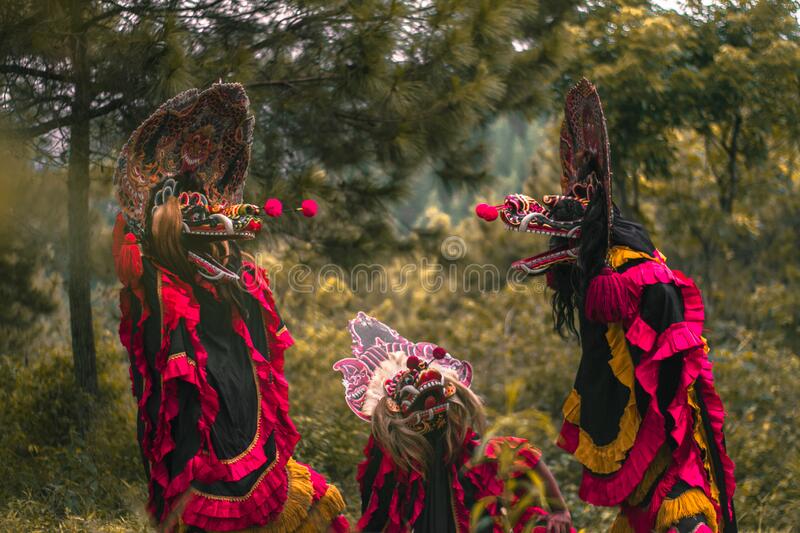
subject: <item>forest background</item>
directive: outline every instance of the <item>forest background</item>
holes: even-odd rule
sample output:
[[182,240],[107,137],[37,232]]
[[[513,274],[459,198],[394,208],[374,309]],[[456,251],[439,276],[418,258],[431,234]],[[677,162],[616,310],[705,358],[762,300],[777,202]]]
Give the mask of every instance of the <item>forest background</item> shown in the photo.
[[[552,444],[578,361],[578,343],[553,334],[548,294],[540,280],[507,277],[509,262],[543,249],[543,240],[506,232],[471,215],[476,201],[501,202],[506,193],[548,194],[558,191],[557,139],[565,90],[584,75],[597,85],[608,116],[617,204],[647,227],[672,266],[693,276],[703,292],[718,388],[728,411],[727,442],[737,468],[736,504],[742,531],[792,531],[800,521],[800,334],[800,26],[796,1],[699,1],[459,0],[401,1],[33,0],[0,3],[0,293],[0,531],[147,531],[144,479],[135,437],[135,415],[124,351],[118,341],[117,284],[110,255],[110,231],[116,208],[110,184],[116,157],[128,134],[160,103],[185,88],[207,86],[220,79],[246,84],[257,123],[247,196],[254,203],[275,195],[289,205],[309,196],[320,202],[321,214],[310,221],[285,216],[270,226],[267,236],[248,247],[271,270],[280,308],[298,343],[286,356],[293,416],[304,438],[297,453],[343,488],[353,518],[360,504],[354,476],[368,428],[348,411],[332,363],[350,352],[346,321],[362,309],[414,339],[435,341],[476,367],[474,389],[486,399],[494,432],[527,437],[540,446],[569,500],[576,526],[598,532],[610,523],[614,511],[586,506],[577,500],[578,464]],[[369,286],[364,271],[389,284]],[[297,268],[309,274],[298,287]]]

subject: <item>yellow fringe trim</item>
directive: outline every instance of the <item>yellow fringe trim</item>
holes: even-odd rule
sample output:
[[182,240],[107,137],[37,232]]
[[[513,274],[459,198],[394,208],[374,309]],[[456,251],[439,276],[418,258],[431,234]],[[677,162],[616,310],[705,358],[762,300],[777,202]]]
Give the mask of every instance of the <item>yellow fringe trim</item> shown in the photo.
[[608,533],[635,533],[626,516],[621,512],[619,512],[616,517],[609,530],[608,529]]
[[[308,510],[311,505],[314,491],[308,469],[290,458],[286,464],[288,487],[287,496],[283,509],[273,522],[263,526],[238,530],[234,533],[293,533],[306,524],[309,515]],[[179,533],[185,533],[186,527],[179,529]],[[207,533],[222,533],[220,532],[208,531]]]
[[577,391],[573,389],[565,401],[562,408],[562,414],[566,420],[576,425],[580,425],[580,406],[581,398]]
[[662,504],[657,515],[655,531],[658,533],[665,533],[672,526],[682,519],[700,514],[704,514],[709,526],[715,533],[718,531],[716,513],[713,505],[701,489],[693,488],[674,499],[665,499]]
[[[609,324],[606,336],[612,356],[609,364],[615,376],[629,391],[629,399],[620,419],[618,437],[607,445],[599,446],[594,443],[590,435],[580,428],[578,446],[573,454],[579,461],[593,472],[603,474],[609,474],[618,470],[634,443],[641,422],[641,418],[637,408],[634,387],[634,368],[628,349],[623,328],[619,323]],[[574,389],[565,402],[562,412],[566,420],[579,426],[580,418],[580,396]]]
[[689,387],[687,394],[688,396],[688,402],[694,412],[694,420],[693,437],[695,442],[701,450],[704,464],[704,469],[708,478],[712,497],[715,502],[719,503],[719,491],[717,483],[716,474],[712,465],[710,451],[708,444],[708,438],[702,420],[701,411],[696,398],[696,392],[693,385]]
[[334,485],[329,485],[326,492],[323,496],[314,506],[309,513],[307,522],[296,530],[296,533],[322,533],[328,531],[332,520],[343,512],[346,504],[338,489]]
[[647,495],[653,485],[672,462],[671,457],[671,452],[668,445],[665,444],[661,447],[644,474],[641,482],[634,489],[626,501],[629,505],[634,506],[639,505]]
[[[615,246],[610,249],[609,254],[609,261],[612,268],[618,268],[628,261],[636,259],[658,260],[656,258],[644,252],[634,250],[628,247],[622,246]],[[665,261],[665,257],[661,256]]]

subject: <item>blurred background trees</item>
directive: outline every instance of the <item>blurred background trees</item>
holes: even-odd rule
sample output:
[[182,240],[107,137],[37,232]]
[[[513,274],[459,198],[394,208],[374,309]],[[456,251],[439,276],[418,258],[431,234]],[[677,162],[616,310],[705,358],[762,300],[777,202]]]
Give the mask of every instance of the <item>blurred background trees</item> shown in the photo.
[[[5,6],[0,24],[0,73],[4,78],[4,134],[33,144],[41,164],[67,168],[68,266],[66,272],[76,378],[82,389],[97,392],[90,287],[91,271],[85,267],[91,226],[89,188],[93,151],[98,174],[109,174],[117,148],[153,107],[178,91],[222,79],[243,82],[249,89],[258,123],[251,177],[253,198],[264,198],[264,192],[292,201],[314,193],[332,214],[302,240],[314,243],[316,252],[343,264],[370,256],[376,247],[396,240],[386,208],[406,191],[410,175],[425,163],[434,165],[443,182],[451,186],[479,183],[487,178],[479,136],[474,135],[500,110],[521,109],[532,116],[542,104],[543,82],[552,74],[561,20],[573,7],[574,2],[445,2],[440,5],[393,2],[226,2],[217,0],[121,2],[43,1]],[[290,226],[277,226],[276,234],[292,234]],[[336,216],[345,209],[349,217]]]
[[[256,203],[275,195],[290,205],[310,196],[321,203],[321,215],[307,224],[280,218],[251,250],[267,265],[277,265],[274,283],[281,308],[298,342],[287,362],[295,416],[304,436],[299,452],[344,487],[353,513],[358,505],[353,473],[367,429],[348,412],[330,363],[349,352],[345,322],[363,308],[411,337],[440,343],[476,365],[476,390],[486,398],[497,431],[528,437],[540,445],[565,488],[580,526],[599,531],[612,515],[577,502],[578,465],[551,445],[562,401],[572,382],[579,351],[550,332],[548,296],[539,280],[507,283],[506,266],[544,244],[474,220],[471,214],[476,199],[499,203],[506,193],[548,194],[558,191],[558,133],[565,90],[583,75],[598,85],[609,123],[617,203],[624,213],[643,222],[672,265],[697,279],[707,303],[707,328],[721,393],[730,413],[727,435],[738,470],[737,506],[744,530],[787,531],[800,521],[800,495],[792,477],[800,474],[800,434],[796,412],[800,321],[800,30],[797,1],[689,1],[680,4],[642,1],[314,1],[234,2],[222,0],[72,1],[40,0],[0,5],[0,290],[4,303],[0,325],[0,479],[0,530],[144,531],[143,491],[124,353],[117,340],[116,286],[109,251],[115,204],[110,184],[117,153],[132,130],[160,103],[185,88],[238,80],[247,86],[257,123],[247,196]],[[392,279],[412,276],[405,290],[388,293],[354,286],[347,272],[358,264],[382,265]],[[499,275],[491,286],[464,282],[467,265],[496,265]],[[290,266],[309,265],[312,291],[289,290]],[[462,276],[432,293],[421,280],[433,271]],[[450,235],[463,245],[458,254],[443,253],[442,240]],[[93,373],[96,341],[99,386]]]

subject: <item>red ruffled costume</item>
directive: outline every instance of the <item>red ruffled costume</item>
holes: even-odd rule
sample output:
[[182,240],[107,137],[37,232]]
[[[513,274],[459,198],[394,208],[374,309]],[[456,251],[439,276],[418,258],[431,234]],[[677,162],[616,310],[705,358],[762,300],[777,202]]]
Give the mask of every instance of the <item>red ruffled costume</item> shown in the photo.
[[[600,358],[611,370],[607,385],[600,385],[600,393],[607,399],[618,389],[622,391],[622,409],[601,424],[616,423],[615,435],[598,443],[600,431],[589,427],[588,411],[592,409],[580,392],[582,378],[580,368],[575,387],[564,406],[565,419],[558,444],[580,460],[585,466],[580,491],[581,498],[594,505],[621,506],[622,512],[611,531],[666,531],[661,527],[687,515],[687,508],[705,516],[713,531],[734,531],[735,523],[732,498],[735,486],[733,461],[727,456],[722,428],[724,415],[723,406],[715,390],[707,343],[703,337],[704,309],[700,292],[691,280],[679,272],[670,270],[658,250],[651,254],[616,245],[609,256],[614,271],[607,269],[591,281],[586,297],[585,318],[590,327],[600,327],[611,357],[600,357],[601,342],[587,350],[587,343],[592,343],[592,329],[582,328],[584,351],[582,366],[592,364],[587,358]],[[603,381],[595,369],[590,381],[596,389]],[[584,385],[587,395],[599,393]],[[594,404],[605,401],[599,395]]]
[[[514,467],[508,476],[513,479],[523,477],[539,464],[541,453],[524,439],[512,437],[492,438],[485,447],[483,460],[475,462],[474,455],[481,443],[477,433],[470,431],[466,438],[460,456],[449,464],[441,464],[446,480],[446,498],[434,505],[428,500],[429,513],[441,513],[443,507],[450,507],[456,533],[472,531],[470,524],[470,512],[476,503],[482,500],[487,501],[483,520],[479,521],[475,531],[502,533],[504,529],[499,519],[504,510],[498,498],[505,492],[504,480],[498,474],[498,458],[503,447],[509,447],[515,454]],[[357,477],[362,493],[362,516],[357,526],[360,531],[382,531],[388,533],[404,533],[413,529],[426,531],[431,528],[420,524],[426,511],[426,490],[438,489],[435,473],[430,473],[427,480],[418,472],[400,469],[371,436],[364,452],[367,458],[359,465]],[[543,508],[532,505],[525,509],[513,531],[521,532],[541,518],[543,523],[547,513]],[[510,503],[513,507],[520,502],[520,494],[514,494]],[[532,531],[536,533],[544,533],[545,527],[536,525]]]
[[[245,317],[237,307],[223,304],[214,285],[199,277],[192,286],[145,258],[141,280],[122,290],[120,337],[130,356],[133,391],[139,407],[139,437],[148,476],[150,492],[148,510],[161,523],[172,513],[180,515],[180,530],[190,526],[209,531],[231,531],[270,524],[270,531],[326,531],[329,525],[335,531],[347,531],[347,523],[340,513],[345,507],[339,492],[312,469],[291,459],[299,435],[289,416],[288,386],[284,374],[284,351],[294,342],[278,315],[264,272],[251,264],[243,263],[242,282],[250,299],[242,307],[250,312]],[[237,395],[229,385],[240,383],[241,376],[225,370],[230,362],[214,358],[237,357],[237,345],[247,351],[246,365],[254,385]],[[223,433],[246,433],[241,424],[233,425],[238,411],[243,407],[255,408],[255,418],[243,424],[255,432],[225,439]],[[229,335],[218,336],[208,319],[218,323],[230,320]],[[228,448],[224,458],[215,447]]]

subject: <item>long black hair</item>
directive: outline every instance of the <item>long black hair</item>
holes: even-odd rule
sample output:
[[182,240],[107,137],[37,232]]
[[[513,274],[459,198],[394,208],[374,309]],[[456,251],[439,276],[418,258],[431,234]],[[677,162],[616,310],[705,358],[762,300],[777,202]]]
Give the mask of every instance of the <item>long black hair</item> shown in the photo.
[[[584,298],[590,280],[600,272],[604,266],[608,250],[608,220],[606,203],[602,187],[596,187],[581,224],[581,234],[578,257],[576,263],[564,263],[555,265],[551,271],[550,284],[554,290],[552,300],[554,330],[563,337],[580,336],[575,323],[575,309],[582,310]],[[557,239],[562,242],[554,242],[551,244],[568,244],[562,239]]]

